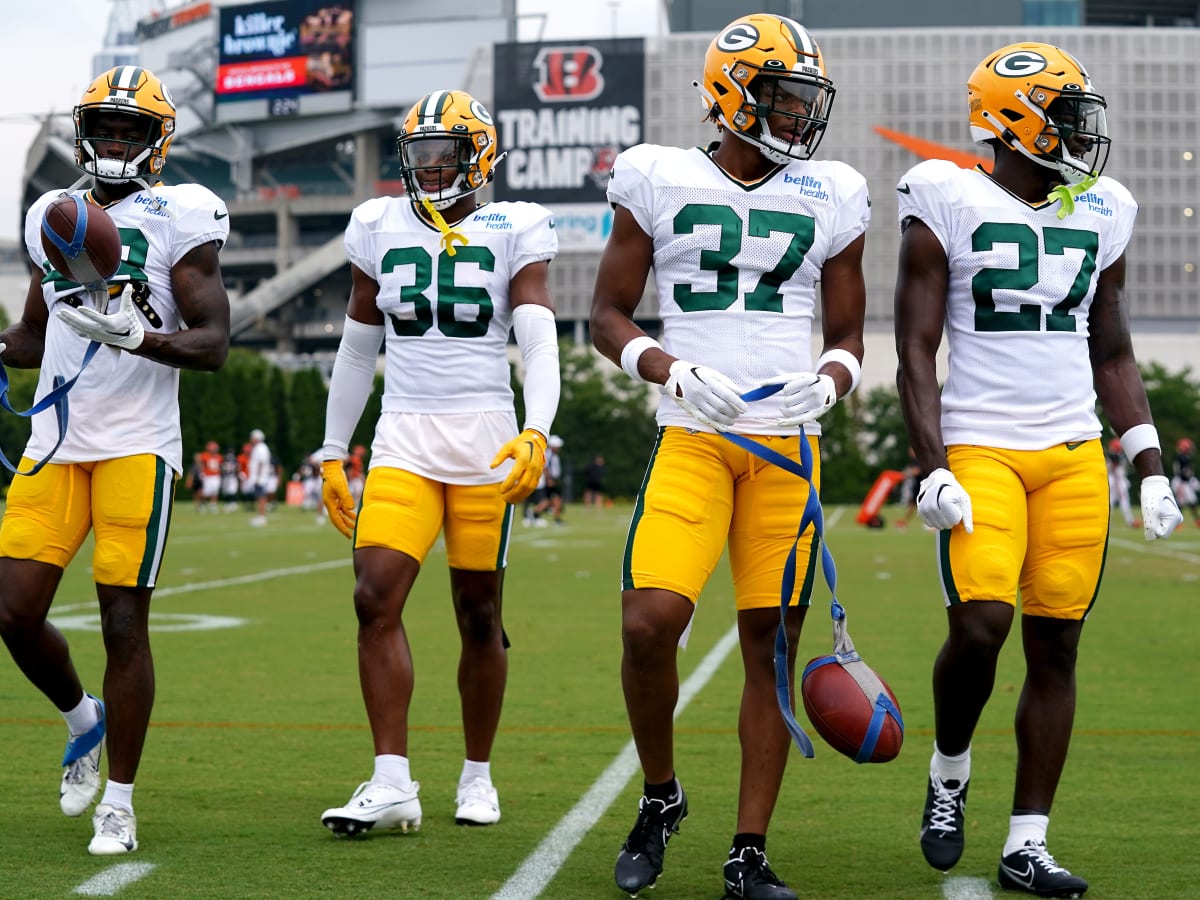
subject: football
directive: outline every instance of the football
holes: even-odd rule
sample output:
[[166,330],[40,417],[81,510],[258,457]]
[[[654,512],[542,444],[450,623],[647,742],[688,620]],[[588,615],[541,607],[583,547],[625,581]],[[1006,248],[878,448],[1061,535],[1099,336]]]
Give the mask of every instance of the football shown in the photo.
[[815,658],[804,669],[801,684],[803,704],[813,727],[831,747],[859,763],[878,763],[890,761],[899,754],[903,740],[904,728],[899,704],[887,684],[855,654],[848,657],[832,655]]
[[78,195],[65,195],[56,199],[47,207],[42,220],[42,246],[51,265],[60,273],[76,283],[87,285],[102,282],[116,273],[121,262],[122,246],[120,235],[114,221],[103,208],[88,202]]

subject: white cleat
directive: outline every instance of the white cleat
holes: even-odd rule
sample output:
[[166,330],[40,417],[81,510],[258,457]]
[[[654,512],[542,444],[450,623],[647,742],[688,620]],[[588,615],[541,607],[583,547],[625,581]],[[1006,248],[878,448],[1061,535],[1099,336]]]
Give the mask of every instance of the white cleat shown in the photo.
[[136,817],[133,812],[101,802],[96,808],[93,818],[95,834],[88,847],[88,852],[93,855],[104,856],[125,854],[137,850],[138,844],[136,837]]
[[455,824],[477,826],[496,824],[501,818],[497,791],[490,782],[482,778],[477,777],[459,784],[456,798],[457,806]]
[[421,828],[422,813],[418,795],[419,783],[414,781],[407,790],[388,784],[367,782],[360,785],[346,806],[326,810],[321,817],[322,824],[336,835],[352,837],[375,828],[400,828],[404,833]]
[[99,708],[99,721],[91,730],[68,740],[62,764],[64,768],[60,786],[60,808],[66,816],[77,817],[89,808],[100,788],[100,777],[99,766],[103,748],[106,725],[105,709],[103,703],[93,697]]

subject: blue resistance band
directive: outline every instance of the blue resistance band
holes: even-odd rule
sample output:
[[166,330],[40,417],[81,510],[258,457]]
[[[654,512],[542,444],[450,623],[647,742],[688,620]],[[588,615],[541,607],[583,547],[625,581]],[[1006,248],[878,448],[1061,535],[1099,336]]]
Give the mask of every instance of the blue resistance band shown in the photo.
[[0,408],[26,419],[53,406],[58,424],[58,437],[56,443],[46,456],[37,462],[28,470],[22,471],[12,464],[4,453],[0,450],[0,461],[6,469],[16,475],[33,475],[42,469],[53,457],[65,439],[69,420],[69,408],[67,395],[101,346],[98,341],[91,341],[85,352],[80,368],[71,379],[66,380],[60,375],[54,376],[52,390],[27,410],[19,411],[12,406],[9,399],[9,378],[6,368],[0,362]]
[[[781,714],[797,748],[806,759],[814,756],[813,744],[796,719],[792,709],[790,680],[788,669],[788,642],[785,623],[796,581],[797,548],[803,534],[811,522],[820,545],[822,573],[831,594],[831,616],[834,622],[835,645],[834,655],[815,660],[805,669],[805,674],[823,664],[862,662],[846,632],[846,611],[836,596],[836,565],[825,540],[823,509],[812,478],[813,464],[812,452],[806,436],[801,428],[799,447],[801,459],[799,463],[741,434],[722,432],[723,437],[746,451],[807,481],[809,489],[805,508],[785,563],[781,585],[780,618],[775,645],[776,695]],[[904,730],[899,711],[884,691],[879,691],[870,727],[855,762],[864,762],[870,759],[887,716],[892,715]],[[752,402],[772,396],[783,388],[783,384],[768,384],[741,395],[744,401]]]

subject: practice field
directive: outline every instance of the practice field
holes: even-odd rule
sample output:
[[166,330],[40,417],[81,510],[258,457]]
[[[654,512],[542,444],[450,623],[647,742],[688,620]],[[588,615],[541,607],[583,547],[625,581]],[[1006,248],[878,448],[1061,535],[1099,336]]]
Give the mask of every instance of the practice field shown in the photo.
[[[135,793],[141,850],[124,858],[90,858],[91,815],[68,820],[58,810],[57,791],[65,727],[49,704],[0,653],[0,897],[277,898],[622,898],[611,877],[616,854],[635,817],[640,784],[620,690],[619,565],[629,510],[568,508],[565,527],[515,528],[507,580],[505,624],[512,641],[508,695],[492,765],[504,816],[495,828],[455,827],[453,794],[463,755],[455,674],[458,652],[442,551],[435,550],[410,599],[406,619],[417,671],[409,751],[425,814],[421,831],[338,841],[319,824],[322,810],[342,804],[371,772],[373,752],[358,687],[349,542],[308,513],[280,509],[265,529],[248,528],[248,512],[204,516],[182,502],[176,512],[153,614],[158,699]],[[882,766],[857,766],[817,740],[816,760],[793,754],[767,846],[773,868],[805,898],[986,898],[1003,895],[994,880],[1010,807],[1014,761],[1013,714],[1022,678],[1019,641],[1012,638],[976,740],[965,857],[948,878],[926,867],[916,843],[932,739],[931,666],[945,631],[931,536],[920,527],[867,531],[848,509],[826,511],[851,632],[864,658],[889,682],[901,703],[908,731],[900,758]],[[1117,522],[1110,545],[1104,590],[1083,635],[1076,733],[1051,824],[1050,851],[1091,883],[1088,899],[1181,898],[1199,896],[1200,644],[1200,528],[1184,527],[1168,542],[1148,545]],[[716,900],[734,820],[738,758],[736,719],[741,681],[727,568],[721,567],[702,599],[688,649],[681,654],[682,709],[677,718],[677,771],[689,795],[691,814],[671,844],[653,900]],[[103,658],[86,550],[64,578],[55,612],[89,691],[100,693]],[[798,654],[802,661],[829,651],[828,594],[819,591]]]

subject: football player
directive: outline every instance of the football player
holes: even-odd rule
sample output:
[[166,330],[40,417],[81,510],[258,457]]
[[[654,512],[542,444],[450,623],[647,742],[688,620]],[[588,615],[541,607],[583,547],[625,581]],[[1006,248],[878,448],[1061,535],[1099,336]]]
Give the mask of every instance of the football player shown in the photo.
[[[166,87],[149,70],[128,64],[106,71],[88,86],[74,112],[76,161],[89,183],[85,199],[105,208],[119,229],[123,246],[121,266],[104,289],[92,294],[52,267],[41,246],[42,211],[63,191],[50,191],[35,202],[25,217],[25,240],[34,268],[21,320],[0,335],[5,365],[41,368],[38,396],[50,390],[55,376],[76,371],[91,340],[104,345],[70,391],[70,426],[51,462],[32,475],[13,480],[0,530],[0,634],[18,666],[64,715],[69,729],[60,794],[62,812],[76,817],[89,808],[100,786],[99,761],[105,744],[109,752],[108,781],[93,817],[92,855],[122,854],[138,848],[132,793],[154,698],[154,675],[148,631],[148,611],[162,560],[175,482],[183,470],[178,394],[180,368],[214,371],[225,362],[229,341],[229,307],[217,257],[230,229],[225,205],[214,193],[195,183],[166,186],[158,182],[174,135],[175,109]],[[107,658],[102,700],[82,690],[64,636],[46,620],[58,582],[90,530],[94,532],[93,568]],[[52,452],[58,435],[52,416],[35,415],[22,469]]]
[[[1045,845],[1050,810],[1066,759],[1076,703],[1075,663],[1082,627],[1099,589],[1110,520],[1101,426],[1094,408],[1097,396],[1118,434],[1122,450],[1141,478],[1142,517],[1147,541],[1167,537],[1182,519],[1163,472],[1159,441],[1132,349],[1123,299],[1125,256],[1138,206],[1124,186],[1102,174],[1110,146],[1105,103],[1076,57],[1047,43],[1020,43],[989,53],[968,79],[969,122],[973,138],[993,149],[993,169],[964,170],[947,161],[923,161],[902,177],[897,188],[902,235],[895,303],[899,393],[909,434],[923,472],[917,513],[938,532],[940,574],[948,617],[948,636],[934,664],[935,740],[920,842],[929,865],[948,871],[962,855],[965,800],[969,784],[972,734],[993,687],[997,657],[1019,610],[1026,676],[1016,712],[1018,759],[1011,820],[997,875],[1001,886],[1044,896],[1081,896],[1088,883],[1056,862]],[[949,372],[940,391],[934,358],[945,329],[951,350]]]
[[[760,461],[719,434],[733,431],[798,461],[802,439],[813,449],[815,484],[819,485],[818,418],[854,389],[860,374],[865,303],[862,257],[870,213],[865,178],[844,163],[814,159],[835,93],[818,44],[797,21],[758,13],[735,20],[714,38],[706,53],[700,90],[704,110],[719,130],[719,140],[706,148],[683,149],[645,144],[624,150],[616,160],[607,195],[615,208],[613,228],[597,272],[590,327],[596,347],[634,379],[664,386],[656,417],[660,428],[627,541],[622,574],[623,684],[626,704],[645,779],[637,819],[616,860],[615,882],[631,894],[653,885],[662,870],[665,845],[687,814],[687,800],[674,768],[672,716],[678,695],[677,645],[692,619],[700,593],[728,543],[745,677],[739,720],[741,763],[738,810],[731,850],[723,866],[726,891],[738,898],[796,898],[767,863],[766,835],[789,753],[789,734],[777,707],[773,658],[784,568],[808,494],[807,481]],[[798,583],[786,614],[791,666],[810,593],[815,535],[810,526],[801,542]],[[662,343],[645,333],[632,319],[653,268],[663,326]],[[815,361],[809,351],[820,280],[823,351]],[[739,394],[769,383],[783,383],[782,391],[749,407]]]
[[[547,269],[558,248],[552,217],[544,207],[525,202],[480,203],[476,193],[491,180],[499,161],[496,127],[484,106],[465,92],[440,90],[423,97],[407,114],[396,145],[407,196],[374,198],[355,209],[344,238],[353,284],[330,386],[322,467],[325,504],[334,525],[353,541],[360,681],[374,742],[375,769],[344,807],[325,810],[321,821],[337,835],[354,835],[375,827],[417,828],[422,816],[417,785],[410,772],[407,719],[413,684],[412,660],[402,616],[410,590],[439,533],[444,534],[452,596],[461,642],[459,677],[466,755],[457,792],[455,820],[462,825],[493,825],[502,815],[488,764],[501,712],[507,669],[507,645],[501,619],[501,588],[514,509],[537,485],[560,392],[556,327]],[[343,466],[349,442],[371,392],[381,343],[385,352],[384,394],[358,514]],[[510,331],[515,333],[524,366],[525,425],[518,431],[506,352]]]

